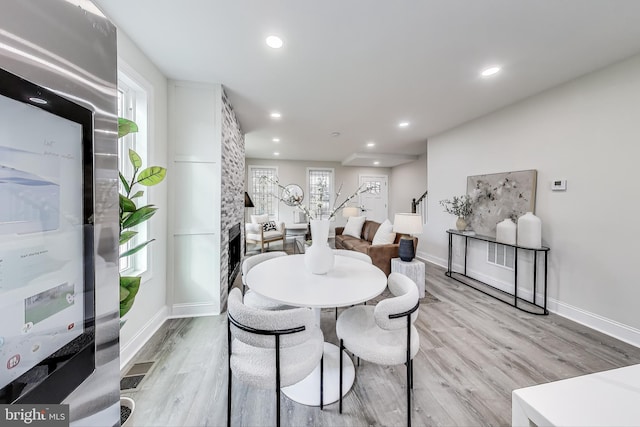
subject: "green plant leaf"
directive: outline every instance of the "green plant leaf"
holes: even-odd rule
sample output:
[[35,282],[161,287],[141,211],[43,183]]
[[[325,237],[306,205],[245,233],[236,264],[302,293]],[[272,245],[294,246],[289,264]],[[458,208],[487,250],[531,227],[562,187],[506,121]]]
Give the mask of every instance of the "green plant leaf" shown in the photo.
[[134,231],[123,231],[120,235],[119,242],[120,246],[126,243],[138,234],[138,232]]
[[119,196],[120,209],[124,212],[135,212],[137,208],[134,202],[127,198],[121,194]]
[[134,301],[139,289],[141,281],[141,277],[137,276],[121,276],[120,278],[121,296],[123,292],[122,289],[123,287],[128,293],[126,297],[120,301],[120,317],[124,316],[130,309]]
[[127,181],[123,175],[119,171],[119,176],[121,183],[122,183],[125,190],[128,194],[130,191],[130,187]]
[[130,215],[124,220],[122,225],[122,229],[125,229],[133,227],[147,220],[152,217],[157,209],[152,205],[148,205],[138,209]]
[[133,133],[138,132],[138,127],[136,123],[132,121],[125,118],[120,117],[118,120],[118,139],[129,134],[129,133]]
[[130,294],[130,292],[128,289],[121,286],[120,287],[120,302],[124,301]]
[[121,254],[120,253],[120,258],[123,258],[132,255],[136,253],[142,249],[150,243],[156,239],[152,239],[148,241],[138,245],[135,247],[128,250]]
[[140,156],[133,149],[129,149],[129,158],[131,163],[135,170],[138,170],[142,165],[142,160]]
[[152,166],[147,168],[140,172],[138,176],[137,183],[146,186],[152,186],[157,184],[163,181],[166,175],[166,168],[158,166]]
[[144,195],[144,191],[140,190],[138,191],[134,194],[134,195],[129,198],[132,199],[138,198]]

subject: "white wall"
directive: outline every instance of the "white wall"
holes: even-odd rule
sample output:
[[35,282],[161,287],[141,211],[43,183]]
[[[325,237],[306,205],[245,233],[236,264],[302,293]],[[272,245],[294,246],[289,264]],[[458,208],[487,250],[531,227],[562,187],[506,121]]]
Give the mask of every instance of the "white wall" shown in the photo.
[[170,266],[168,272],[170,284],[168,298],[172,315],[179,317],[220,314],[220,261],[221,159],[221,133],[222,89],[220,85],[177,81],[169,81],[169,104],[170,154],[173,171],[169,200],[172,207],[168,231],[170,241],[169,252]]
[[[259,159],[247,158],[245,163],[247,171],[249,166],[278,166],[278,177],[282,185],[294,183],[303,188],[305,194],[303,203],[308,203],[307,178],[306,176],[308,167],[312,167],[333,168],[335,175],[335,187],[334,192],[337,192],[338,188],[342,184],[341,196],[337,199],[339,204],[347,197],[353,194],[359,188],[359,174],[387,175],[390,179],[391,171],[389,168],[377,168],[355,167],[342,166],[339,162],[324,162]],[[279,220],[288,223],[293,221],[293,213],[296,209],[279,202]],[[334,235],[334,228],[346,225],[346,220],[339,212],[331,226],[330,235]],[[248,222],[251,214],[253,214],[253,208],[247,208],[246,213]],[[249,178],[247,174],[246,185],[248,186]],[[353,200],[357,203],[357,199]]]
[[[427,190],[427,154],[425,153],[416,160],[412,162],[394,167],[391,170],[389,189],[389,218],[392,223],[396,213],[407,212],[411,212],[411,203],[414,198],[417,199]],[[417,255],[422,258],[426,253],[426,243],[421,235],[416,235],[418,242]]]
[[[432,138],[428,140],[429,225],[425,231],[428,259],[444,266],[447,255],[447,237],[445,230],[454,226],[455,218],[443,212],[437,201],[466,192],[466,177],[470,175],[529,169],[538,170],[536,213],[542,220],[543,243],[551,248],[549,262],[549,297],[552,310],[640,346],[640,317],[638,307],[640,288],[634,266],[637,261],[640,230],[634,223],[640,204],[637,179],[634,175],[640,155],[640,55],[576,80]],[[549,183],[556,178],[568,179],[567,192],[551,192]]]
[[167,224],[168,206],[167,199],[168,187],[167,182],[171,180],[172,170],[167,161],[167,79],[130,39],[123,31],[118,30],[117,42],[119,66],[134,77],[142,78],[151,85],[145,88],[148,92],[149,154],[144,160],[147,165],[169,166],[166,181],[159,185],[147,188],[148,202],[160,208],[149,222],[149,236],[156,239],[149,247],[150,259],[149,270],[143,277],[141,286],[132,309],[125,317],[127,322],[120,332],[121,366],[125,364],[164,321],[167,314],[166,296],[167,282],[167,256]]

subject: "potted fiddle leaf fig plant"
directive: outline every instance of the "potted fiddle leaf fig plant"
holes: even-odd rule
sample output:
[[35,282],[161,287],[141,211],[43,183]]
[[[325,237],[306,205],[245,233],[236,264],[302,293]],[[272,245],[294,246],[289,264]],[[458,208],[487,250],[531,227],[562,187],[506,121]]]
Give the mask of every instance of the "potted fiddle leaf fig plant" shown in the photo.
[[[128,149],[128,157],[133,169],[132,177],[126,178],[120,170],[119,176],[122,187],[119,196],[119,234],[120,258],[134,255],[156,239],[151,239],[131,247],[127,245],[138,233],[134,228],[150,219],[158,209],[153,205],[138,206],[139,199],[144,195],[144,191],[139,189],[139,186],[147,187],[156,185],[163,181],[166,175],[166,168],[158,166],[142,167],[143,162],[139,154],[132,149]],[[120,318],[128,313],[134,302],[141,283],[141,276],[126,276],[120,275]],[[122,426],[127,426],[135,408],[135,402],[131,397],[120,396],[120,418]],[[135,122],[124,118],[118,118],[118,139],[130,134],[139,130]],[[126,321],[120,320],[120,328]]]
[[[158,208],[151,204],[138,206],[139,199],[144,195],[144,191],[139,189],[139,186],[147,187],[156,185],[163,181],[166,175],[166,168],[158,166],[141,167],[143,163],[140,155],[130,148],[127,155],[133,168],[132,177],[126,178],[120,170],[119,175],[122,186],[119,196],[119,234],[120,258],[132,256],[156,239],[151,239],[131,247],[125,246],[139,233],[134,228],[150,219],[156,212]],[[120,275],[120,318],[128,313],[134,302],[140,286],[141,276],[124,276]],[[138,131],[138,127],[133,121],[123,118],[118,118],[118,138],[122,138],[130,133]],[[121,321],[121,326],[125,323]]]

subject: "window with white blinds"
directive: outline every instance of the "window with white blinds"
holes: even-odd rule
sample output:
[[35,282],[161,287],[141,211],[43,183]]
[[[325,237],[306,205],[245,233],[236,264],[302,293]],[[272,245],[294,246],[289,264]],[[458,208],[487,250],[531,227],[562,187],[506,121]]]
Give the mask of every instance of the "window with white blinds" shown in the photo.
[[277,167],[259,166],[255,166],[249,165],[249,190],[250,196],[254,204],[254,214],[268,214],[270,219],[278,220],[278,187],[276,183],[278,170]]
[[307,168],[307,188],[309,196],[309,209],[315,219],[328,219],[330,210],[332,205],[332,201],[334,190],[334,170],[331,168]]

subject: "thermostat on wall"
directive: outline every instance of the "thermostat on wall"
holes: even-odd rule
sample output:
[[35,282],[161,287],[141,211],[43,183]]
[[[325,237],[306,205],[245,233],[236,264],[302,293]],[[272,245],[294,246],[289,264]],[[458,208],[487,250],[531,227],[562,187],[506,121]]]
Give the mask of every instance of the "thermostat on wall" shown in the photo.
[[552,183],[551,187],[552,191],[566,191],[567,180],[563,179],[561,180],[553,180]]

